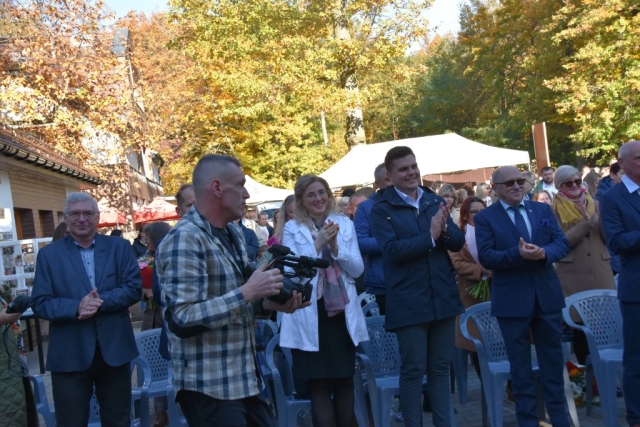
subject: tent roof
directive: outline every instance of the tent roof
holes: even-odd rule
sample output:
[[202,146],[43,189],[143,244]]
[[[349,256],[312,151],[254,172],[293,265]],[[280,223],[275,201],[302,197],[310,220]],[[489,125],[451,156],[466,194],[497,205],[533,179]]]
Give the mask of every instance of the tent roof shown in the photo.
[[282,189],[268,186],[259,183],[247,175],[245,175],[246,180],[245,187],[248,190],[250,197],[247,201],[248,204],[257,204],[268,201],[282,201],[289,195],[293,194],[293,190]]
[[144,223],[158,221],[164,221],[179,220],[180,218],[176,212],[176,206],[166,201],[161,197],[155,197],[152,202],[140,209],[134,211],[134,223]]
[[108,204],[100,202],[98,206],[100,214],[100,219],[98,227],[103,227],[123,225],[127,223],[126,215],[119,210],[111,207]]
[[352,185],[360,185],[373,183],[373,173],[376,166],[383,162],[387,151],[396,146],[409,146],[416,156],[421,175],[446,173],[507,165],[528,164],[530,160],[528,152],[494,147],[472,141],[454,133],[440,135],[429,136],[365,145],[355,146],[352,150],[320,176],[327,180],[331,188],[335,188]]

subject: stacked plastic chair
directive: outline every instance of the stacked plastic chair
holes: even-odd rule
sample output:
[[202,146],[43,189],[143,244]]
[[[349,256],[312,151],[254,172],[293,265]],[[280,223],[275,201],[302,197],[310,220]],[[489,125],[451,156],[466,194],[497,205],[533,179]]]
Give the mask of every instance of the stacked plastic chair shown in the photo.
[[[622,368],[623,341],[622,328],[622,319],[616,290],[592,290],[577,293],[566,298],[566,306],[563,312],[564,321],[570,326],[581,330],[585,333],[590,354],[587,360],[587,413],[590,413],[592,385],[591,380],[593,373],[597,379],[601,405],[603,409],[606,426],[613,427],[617,425],[617,385],[618,373]],[[572,309],[576,312],[582,320],[582,324],[576,323],[571,316]]]

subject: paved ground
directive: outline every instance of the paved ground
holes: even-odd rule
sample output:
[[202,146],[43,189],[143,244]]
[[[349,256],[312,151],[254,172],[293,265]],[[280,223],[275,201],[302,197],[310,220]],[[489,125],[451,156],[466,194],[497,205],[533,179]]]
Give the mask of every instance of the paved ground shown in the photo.
[[[453,395],[454,405],[457,411],[457,423],[459,427],[482,427],[481,412],[481,391],[480,382],[477,377],[473,368],[470,365],[468,380],[468,402],[465,406],[461,406],[457,395]],[[605,426],[602,410],[599,406],[594,406],[591,416],[586,416],[586,408],[578,408],[578,414],[581,427],[601,427]],[[511,402],[505,399],[503,405],[503,427],[517,427],[517,423],[515,415],[515,405]],[[35,347],[33,351],[28,353],[29,369],[32,374],[39,374],[38,357]],[[618,418],[617,426],[622,427],[627,425],[625,421],[625,407],[623,398],[617,398]],[[52,402],[51,391],[51,382],[49,373],[45,373],[43,376],[47,389],[49,401]],[[431,426],[431,413],[424,413],[424,426]],[[403,424],[392,418],[391,423],[391,427],[401,427]],[[540,422],[540,426],[550,427],[551,425],[548,419]],[[43,346],[46,355],[47,342],[46,341]],[[150,402],[150,409],[153,413],[153,402]],[[44,425],[41,418],[41,426],[45,426]],[[311,425],[308,422],[304,425]]]

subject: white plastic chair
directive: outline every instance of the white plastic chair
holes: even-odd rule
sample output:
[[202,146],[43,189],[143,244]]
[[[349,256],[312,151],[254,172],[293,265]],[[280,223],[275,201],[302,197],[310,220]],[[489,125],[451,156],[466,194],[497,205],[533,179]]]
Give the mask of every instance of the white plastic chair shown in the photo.
[[[623,342],[621,313],[616,291],[603,289],[580,292],[566,298],[566,306],[563,310],[564,321],[571,327],[581,330],[585,333],[590,354],[587,361],[587,390],[589,394],[587,398],[588,410],[590,410],[591,370],[595,376],[598,383],[601,405],[603,409],[606,426],[613,427],[617,426],[617,383],[618,373],[622,368]],[[583,324],[576,323],[570,316],[573,308],[582,320]]]

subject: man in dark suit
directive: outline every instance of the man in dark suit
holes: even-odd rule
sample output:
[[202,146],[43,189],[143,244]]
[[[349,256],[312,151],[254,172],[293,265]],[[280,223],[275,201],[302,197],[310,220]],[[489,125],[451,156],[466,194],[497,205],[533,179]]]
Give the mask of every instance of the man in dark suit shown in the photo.
[[86,193],[70,193],[65,204],[65,218],[69,232],[68,236],[49,245],[39,251],[32,295],[32,307],[36,316],[50,321],[50,342],[46,368],[51,372],[57,426],[78,426],[87,424],[89,416],[89,405],[94,386],[100,409],[101,424],[105,426],[130,426],[131,390],[130,363],[138,354],[128,311],[129,307],[140,300],[141,280],[138,265],[126,239],[97,234],[99,213],[96,201]]
[[486,268],[492,270],[491,309],[493,316],[497,317],[504,339],[511,368],[512,388],[516,403],[516,413],[519,426],[537,427],[539,423],[536,413],[535,387],[531,365],[531,335],[535,343],[545,401],[551,422],[554,427],[569,426],[563,388],[564,359],[561,344],[562,317],[561,311],[565,304],[560,283],[552,264],[567,255],[570,247],[549,206],[541,203],[523,201],[523,187],[525,180],[516,167],[502,167],[495,171],[492,178],[492,185],[500,200],[475,216],[476,238],[480,263]]
[[620,256],[620,268],[618,280],[618,296],[622,313],[624,346],[623,361],[623,386],[629,426],[640,427],[640,328],[640,285],[637,280],[640,270],[640,141],[630,141],[620,148],[618,161],[624,172],[621,183],[614,185],[611,189],[600,196],[600,209],[602,225],[610,250]]

